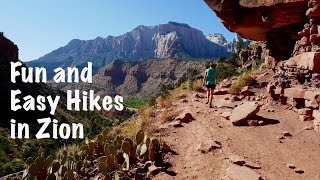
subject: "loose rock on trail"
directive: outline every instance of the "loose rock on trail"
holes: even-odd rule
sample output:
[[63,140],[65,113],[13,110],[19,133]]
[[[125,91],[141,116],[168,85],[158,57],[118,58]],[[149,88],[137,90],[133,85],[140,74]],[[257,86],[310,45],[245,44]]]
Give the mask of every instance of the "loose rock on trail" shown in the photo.
[[[263,95],[259,95],[261,89],[253,89],[256,95],[255,99],[259,96],[261,100],[255,101],[249,101],[245,99],[241,101],[231,101],[229,94],[214,96],[213,104],[216,108],[208,108],[205,102],[206,98],[198,98],[199,101],[178,102],[174,103],[176,109],[181,112],[188,112],[192,115],[193,120],[188,123],[183,123],[183,127],[178,128],[172,127],[165,128],[160,131],[160,136],[171,148],[175,153],[167,157],[172,166],[169,172],[162,172],[153,178],[158,180],[187,179],[239,179],[243,180],[252,179],[286,179],[290,180],[311,179],[319,179],[320,175],[320,169],[318,165],[320,161],[320,147],[319,149],[320,141],[319,135],[314,131],[305,130],[306,126],[312,125],[312,121],[299,121],[299,114],[295,112],[286,106],[270,100]],[[255,121],[262,124],[258,126],[249,126],[245,124],[250,121]],[[191,91],[186,98],[190,100],[196,97]],[[294,164],[296,169],[287,168],[287,164]],[[299,110],[303,114],[308,114],[309,110]],[[278,139],[277,136],[283,136],[285,139]],[[234,122],[241,125],[243,126],[234,126]],[[205,94],[198,94],[198,96],[205,96]],[[267,111],[274,108],[274,111]]]

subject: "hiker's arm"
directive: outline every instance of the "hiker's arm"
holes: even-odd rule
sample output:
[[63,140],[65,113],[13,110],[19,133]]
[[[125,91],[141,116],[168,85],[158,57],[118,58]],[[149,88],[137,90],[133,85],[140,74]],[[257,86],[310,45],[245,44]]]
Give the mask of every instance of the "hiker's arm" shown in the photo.
[[202,85],[205,86],[206,77],[206,73],[205,71],[204,76],[202,79]]

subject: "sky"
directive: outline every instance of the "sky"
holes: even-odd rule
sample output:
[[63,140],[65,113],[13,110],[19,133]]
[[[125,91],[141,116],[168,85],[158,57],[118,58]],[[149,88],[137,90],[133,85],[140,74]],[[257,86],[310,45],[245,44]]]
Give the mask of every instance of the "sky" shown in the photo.
[[162,24],[172,21],[189,24],[192,27],[201,30],[205,35],[215,33],[222,33],[229,41],[234,38],[234,34],[229,32],[220,22],[219,20],[203,0],[162,0],[160,1],[152,0],[53,0],[55,1],[35,0],[15,1],[11,0],[1,0],[0,23],[0,32],[2,32],[19,47],[19,56],[22,61],[27,61],[34,60],[58,48],[66,45],[70,40],[75,39],[87,40],[110,35],[115,36],[121,35],[131,30],[140,25],[146,25],[148,26]]

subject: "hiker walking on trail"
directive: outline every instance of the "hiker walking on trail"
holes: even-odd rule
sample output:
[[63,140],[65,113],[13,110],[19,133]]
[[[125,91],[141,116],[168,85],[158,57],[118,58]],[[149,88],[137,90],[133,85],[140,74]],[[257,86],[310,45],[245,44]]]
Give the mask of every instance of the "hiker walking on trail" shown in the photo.
[[206,86],[207,90],[207,99],[208,97],[206,104],[209,104],[209,108],[212,108],[212,103],[214,91],[216,87],[216,65],[213,63],[211,63],[209,68],[205,70],[205,74],[203,80],[203,85]]

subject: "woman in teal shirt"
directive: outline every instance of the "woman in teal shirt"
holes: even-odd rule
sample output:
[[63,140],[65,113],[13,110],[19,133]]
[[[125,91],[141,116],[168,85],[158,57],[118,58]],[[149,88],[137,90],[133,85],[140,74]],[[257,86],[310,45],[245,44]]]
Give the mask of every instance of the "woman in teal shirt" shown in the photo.
[[209,107],[212,108],[212,102],[213,98],[214,90],[216,87],[216,76],[217,78],[216,71],[216,65],[213,63],[211,63],[209,68],[205,70],[205,73],[203,81],[203,85],[207,87],[207,97],[208,99],[206,103],[207,105],[209,102]]

